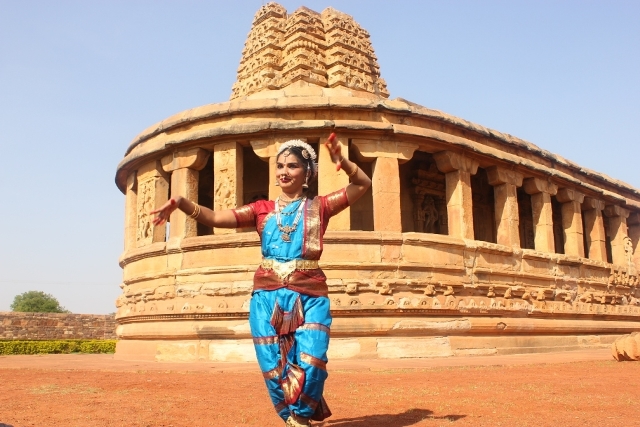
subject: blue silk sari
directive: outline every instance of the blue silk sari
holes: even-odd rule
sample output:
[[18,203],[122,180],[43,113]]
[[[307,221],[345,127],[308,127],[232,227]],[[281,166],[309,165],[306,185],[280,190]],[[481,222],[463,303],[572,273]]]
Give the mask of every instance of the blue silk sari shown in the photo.
[[[293,413],[300,417],[309,418],[320,421],[331,414],[322,396],[327,375],[326,367],[331,321],[329,298],[322,296],[314,296],[302,294],[286,287],[273,290],[255,290],[250,305],[250,324],[257,357],[266,385],[275,408],[280,417],[285,420]],[[290,242],[283,241],[281,232],[277,224],[276,215],[271,215],[264,222],[261,237],[262,256],[280,262],[302,259],[304,235],[304,214],[300,219],[295,230],[290,233]],[[297,210],[303,201],[291,203],[282,210],[281,226],[293,226]]]

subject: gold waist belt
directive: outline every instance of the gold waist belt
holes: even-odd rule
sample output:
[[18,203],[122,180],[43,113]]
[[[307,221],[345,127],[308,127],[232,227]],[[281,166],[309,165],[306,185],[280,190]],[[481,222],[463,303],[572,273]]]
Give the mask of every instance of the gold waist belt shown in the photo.
[[286,262],[280,262],[276,260],[262,258],[261,267],[265,269],[272,270],[283,280],[296,270],[310,270],[319,268],[317,260],[293,260]]

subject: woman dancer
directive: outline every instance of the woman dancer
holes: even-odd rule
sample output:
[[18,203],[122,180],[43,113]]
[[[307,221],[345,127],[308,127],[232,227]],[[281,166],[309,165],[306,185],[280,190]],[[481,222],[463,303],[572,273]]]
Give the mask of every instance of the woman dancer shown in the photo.
[[175,209],[181,210],[199,222],[211,227],[243,228],[254,225],[261,238],[262,261],[254,276],[254,284],[249,318],[256,354],[272,401],[279,416],[291,427],[309,426],[309,420],[321,421],[332,414],[322,396],[327,373],[326,368],[331,319],[326,277],[317,264],[322,252],[322,237],[327,228],[329,218],[341,211],[361,197],[372,183],[369,177],[352,162],[342,157],[341,146],[332,134],[325,144],[329,150],[333,162],[349,176],[351,182],[348,186],[331,194],[310,199],[304,195],[309,184],[317,175],[316,153],[311,146],[301,140],[292,140],[282,144],[277,154],[276,184],[282,188],[282,194],[274,201],[258,201],[235,209],[214,211],[178,196],[173,198],[153,213],[155,226],[163,225]]

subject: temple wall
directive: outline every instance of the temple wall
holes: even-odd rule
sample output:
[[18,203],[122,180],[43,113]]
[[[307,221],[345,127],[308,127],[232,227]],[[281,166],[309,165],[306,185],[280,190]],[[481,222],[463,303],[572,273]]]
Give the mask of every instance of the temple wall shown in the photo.
[[0,339],[7,340],[49,340],[72,339],[116,339],[116,321],[114,315],[97,315],[62,313],[35,313],[13,312],[0,312]]

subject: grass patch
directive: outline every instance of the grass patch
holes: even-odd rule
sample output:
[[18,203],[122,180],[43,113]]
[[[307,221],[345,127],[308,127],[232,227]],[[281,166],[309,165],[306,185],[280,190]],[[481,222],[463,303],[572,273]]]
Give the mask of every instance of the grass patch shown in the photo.
[[22,341],[17,340],[13,341],[0,341],[0,355],[22,355],[45,354],[59,354],[82,353],[92,354],[105,353],[115,353],[116,340],[54,340],[32,341]]

